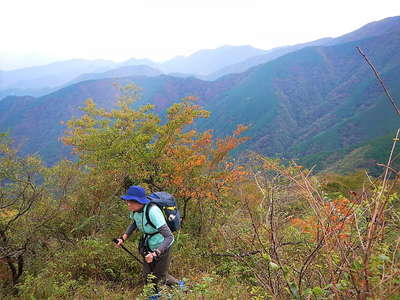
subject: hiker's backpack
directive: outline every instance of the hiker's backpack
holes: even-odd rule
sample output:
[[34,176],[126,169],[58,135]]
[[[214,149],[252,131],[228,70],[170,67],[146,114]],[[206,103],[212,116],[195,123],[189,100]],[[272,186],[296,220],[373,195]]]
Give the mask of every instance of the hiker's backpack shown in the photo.
[[155,192],[147,197],[150,201],[149,206],[148,204],[145,213],[147,223],[156,229],[155,225],[151,221],[149,215],[149,210],[153,205],[157,205],[165,215],[166,222],[168,226],[172,232],[179,230],[181,225],[181,217],[177,205],[176,199],[170,194],[166,192]]

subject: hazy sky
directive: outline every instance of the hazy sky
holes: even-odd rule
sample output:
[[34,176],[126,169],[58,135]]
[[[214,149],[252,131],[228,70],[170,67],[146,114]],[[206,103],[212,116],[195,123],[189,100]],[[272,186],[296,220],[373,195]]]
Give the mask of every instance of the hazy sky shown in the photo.
[[330,0],[205,0],[117,0],[111,1],[93,0],[0,0],[0,69],[13,68],[24,57],[27,64],[33,60],[38,63],[49,58],[58,60],[76,58],[96,59],[100,58],[121,61],[132,57],[139,58],[149,58],[156,61],[166,60],[178,55],[187,55],[199,50],[215,48],[224,45],[249,45],[264,49],[309,41],[324,37],[335,37],[356,29],[367,23],[392,16],[400,15],[400,0]]

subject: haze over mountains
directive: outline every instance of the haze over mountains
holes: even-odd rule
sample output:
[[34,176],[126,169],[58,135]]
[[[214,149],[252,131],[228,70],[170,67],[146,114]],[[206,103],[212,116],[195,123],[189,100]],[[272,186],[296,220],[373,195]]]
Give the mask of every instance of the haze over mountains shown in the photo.
[[115,104],[116,92],[111,83],[134,82],[143,89],[143,98],[136,104],[155,103],[157,111],[161,112],[171,104],[188,95],[198,96],[202,105],[211,112],[211,117],[198,123],[198,129],[213,129],[218,136],[228,134],[240,123],[250,125],[248,134],[252,138],[240,150],[254,150],[268,155],[289,158],[297,158],[308,166],[317,164],[317,170],[332,169],[345,172],[360,167],[376,168],[375,163],[385,157],[385,151],[375,151],[383,145],[389,144],[393,133],[399,126],[399,118],[388,103],[369,68],[354,48],[359,45],[375,64],[395,99],[400,97],[400,17],[393,17],[368,24],[360,29],[337,38],[326,38],[298,45],[277,48],[266,51],[247,46],[226,46],[212,50],[204,50],[187,57],[178,57],[160,64],[146,60],[132,60],[119,64],[104,60],[90,61],[78,60],[56,63],[50,65],[0,73],[0,96],[13,95],[30,95],[22,97],[9,96],[0,101],[0,131],[9,131],[23,153],[40,153],[48,163],[54,163],[70,152],[58,141],[66,126],[60,123],[80,114],[79,108],[87,97],[91,97],[102,107],[111,108]]
[[57,62],[46,65],[9,71],[0,71],[0,98],[10,95],[22,95],[41,96],[69,84],[90,79],[127,76],[144,75],[143,71],[134,68],[126,69],[121,73],[123,67],[144,65],[152,68],[156,72],[182,77],[192,76],[206,80],[214,80],[224,75],[243,72],[254,66],[262,64],[289,53],[310,46],[334,45],[379,35],[385,32],[395,31],[399,21],[396,17],[383,20],[385,21],[371,23],[355,31],[336,38],[323,38],[315,41],[289,46],[280,47],[269,50],[256,49],[250,46],[224,46],[216,49],[199,51],[189,56],[180,56],[158,64],[148,59],[130,59],[119,64],[109,60],[87,60],[79,59]]
[[[0,71],[0,98],[9,95],[27,95],[38,96],[43,95],[69,84],[89,79],[128,76],[145,75],[144,70],[145,66],[152,68],[152,74],[159,73],[169,74],[171,73],[180,77],[184,77],[197,76],[205,79],[208,74],[215,73],[220,69],[225,67],[242,61],[254,56],[268,53],[268,51],[254,48],[250,46],[224,46],[219,48],[211,50],[201,50],[187,57],[182,56],[174,58],[162,63],[156,63],[147,59],[130,59],[121,63],[117,63],[107,60],[85,60],[79,59],[52,63],[47,65],[10,71]],[[141,66],[141,70],[132,66]]]

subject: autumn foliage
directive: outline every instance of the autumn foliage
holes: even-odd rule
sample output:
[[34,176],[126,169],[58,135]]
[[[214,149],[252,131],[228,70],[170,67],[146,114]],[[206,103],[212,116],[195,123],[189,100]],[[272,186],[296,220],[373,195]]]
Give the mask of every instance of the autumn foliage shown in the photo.
[[211,131],[199,132],[188,128],[196,119],[207,117],[209,113],[196,104],[196,98],[192,96],[182,99],[180,103],[173,104],[168,110],[164,121],[159,117],[152,113],[153,106],[149,105],[141,107],[136,110],[131,107],[137,97],[138,89],[134,86],[129,86],[121,89],[121,99],[118,105],[119,109],[108,111],[98,108],[92,100],[87,100],[84,110],[85,114],[81,118],[68,121],[70,130],[63,140],[67,145],[73,146],[73,151],[79,155],[81,163],[89,166],[92,174],[101,174],[109,183],[115,183],[113,190],[118,189],[118,183],[125,182],[145,185],[151,191],[165,190],[175,195],[182,206],[184,219],[186,218],[188,205],[192,201],[204,203],[203,199],[207,199],[213,203],[219,199],[223,189],[227,189],[240,180],[245,173],[242,167],[231,164],[226,161],[230,152],[246,140],[241,134],[246,130],[246,126],[240,125],[231,136],[223,138],[214,138]]
[[[36,156],[20,157],[4,137],[0,137],[0,297],[11,299],[147,299],[146,288],[142,286],[141,267],[123,251],[114,247],[111,240],[122,233],[129,223],[125,202],[119,198],[130,184],[143,185],[148,192],[167,191],[176,196],[183,219],[183,228],[175,234],[174,256],[170,271],[175,275],[188,281],[189,290],[163,289],[164,296],[176,299],[374,299],[398,300],[400,288],[400,250],[399,229],[400,211],[398,174],[387,168],[384,177],[372,178],[362,171],[346,176],[332,174],[317,174],[293,162],[282,161],[254,153],[231,157],[232,152],[248,140],[243,135],[248,127],[241,125],[227,137],[216,137],[211,130],[200,132],[194,129],[196,121],[209,115],[192,96],[179,100],[162,115],[156,115],[151,105],[135,106],[139,91],[134,85],[119,89],[120,100],[114,109],[109,111],[96,106],[95,101],[88,98],[81,117],[70,120],[63,140],[77,156],[77,161],[61,161],[50,168],[43,166]],[[125,245],[134,252],[139,235],[131,237]]]
[[[320,179],[325,180],[324,176],[311,176],[310,171],[298,166],[294,161],[285,166],[278,161],[254,154],[249,173],[253,177],[254,185],[241,186],[243,203],[251,222],[247,227],[249,232],[237,238],[231,228],[236,225],[232,223],[221,231],[233,247],[230,252],[237,253],[236,257],[253,270],[259,283],[267,293],[277,299],[397,299],[400,281],[393,279],[400,275],[400,263],[398,229],[396,223],[398,219],[398,180],[385,181],[364,177],[364,181],[357,190],[348,189],[346,194],[327,193],[326,187],[329,183],[321,184]],[[244,192],[251,187],[258,196],[252,197]],[[378,218],[377,211],[382,211]]]

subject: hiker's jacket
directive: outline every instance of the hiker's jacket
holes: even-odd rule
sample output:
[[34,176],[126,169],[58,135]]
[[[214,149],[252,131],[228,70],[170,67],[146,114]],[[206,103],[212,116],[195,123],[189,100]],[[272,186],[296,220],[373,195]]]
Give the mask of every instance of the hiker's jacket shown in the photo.
[[171,231],[166,223],[163,213],[157,205],[151,205],[149,212],[149,217],[154,225],[157,229],[148,224],[147,223],[145,212],[149,204],[146,204],[143,209],[137,212],[131,212],[129,217],[132,219],[132,222],[127,229],[125,233],[130,236],[135,229],[138,229],[145,234],[151,235],[148,240],[148,244],[151,251],[158,249],[162,253],[169,249],[174,241],[174,237]]

